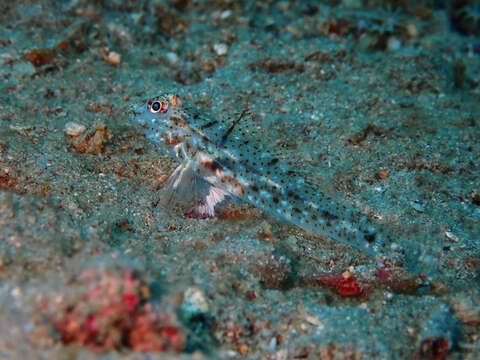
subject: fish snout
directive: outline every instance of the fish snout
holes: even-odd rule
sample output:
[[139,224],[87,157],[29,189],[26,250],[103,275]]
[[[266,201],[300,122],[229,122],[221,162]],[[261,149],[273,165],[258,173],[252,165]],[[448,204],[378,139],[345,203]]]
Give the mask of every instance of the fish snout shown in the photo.
[[138,122],[142,122],[142,117],[140,116],[144,111],[144,105],[136,104],[132,104],[134,105],[130,105],[127,109],[127,114],[131,120]]

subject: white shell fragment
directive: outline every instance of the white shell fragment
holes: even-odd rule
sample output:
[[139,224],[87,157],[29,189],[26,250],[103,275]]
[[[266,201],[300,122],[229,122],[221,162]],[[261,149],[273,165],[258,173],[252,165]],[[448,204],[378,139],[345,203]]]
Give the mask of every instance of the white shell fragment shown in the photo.
[[183,295],[183,302],[181,306],[183,310],[192,313],[207,313],[209,309],[208,303],[205,295],[199,288],[195,287],[191,287],[186,289]]
[[218,56],[222,56],[226,55],[228,51],[228,47],[226,44],[222,43],[218,43],[213,45],[213,48],[215,52]]
[[69,122],[65,125],[64,132],[69,136],[76,137],[82,134],[86,129],[86,128],[84,125],[73,122]]

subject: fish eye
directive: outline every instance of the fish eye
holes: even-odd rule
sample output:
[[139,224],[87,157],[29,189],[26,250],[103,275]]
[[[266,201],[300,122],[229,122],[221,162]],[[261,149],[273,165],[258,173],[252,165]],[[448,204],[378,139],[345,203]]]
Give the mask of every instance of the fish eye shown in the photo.
[[167,112],[168,108],[168,104],[166,102],[162,101],[159,101],[153,100],[148,103],[148,108],[150,112],[155,113],[161,112],[163,113]]
[[151,110],[154,112],[158,112],[160,110],[161,106],[159,102],[158,101],[154,102],[151,106]]

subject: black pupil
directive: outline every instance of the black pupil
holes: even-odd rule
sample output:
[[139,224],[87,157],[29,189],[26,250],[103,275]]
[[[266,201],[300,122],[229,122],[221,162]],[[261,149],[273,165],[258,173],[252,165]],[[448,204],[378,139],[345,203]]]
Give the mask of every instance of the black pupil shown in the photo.
[[158,111],[160,108],[160,104],[159,102],[155,102],[152,104],[152,108],[154,111]]

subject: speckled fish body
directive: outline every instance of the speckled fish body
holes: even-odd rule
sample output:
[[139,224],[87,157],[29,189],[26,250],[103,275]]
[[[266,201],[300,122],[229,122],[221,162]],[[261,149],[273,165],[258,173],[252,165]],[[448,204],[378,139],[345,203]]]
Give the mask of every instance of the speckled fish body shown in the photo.
[[190,107],[182,104],[179,98],[173,95],[164,95],[152,99],[140,106],[133,107],[134,120],[145,129],[146,136],[154,142],[161,143],[173,149],[175,155],[181,163],[171,176],[169,181],[172,191],[197,191],[185,183],[198,183],[198,179],[205,183],[202,200],[192,205],[192,210],[189,214],[200,218],[214,216],[215,206],[229,196],[241,199],[261,209],[267,213],[283,219],[311,232],[320,233],[340,242],[363,250],[370,254],[378,253],[380,236],[370,224],[370,219],[360,215],[352,208],[341,204],[313,186],[297,171],[282,163],[274,153],[264,148],[261,143],[261,137],[267,135],[249,119],[249,113],[245,112],[228,121],[221,121],[205,115]]

